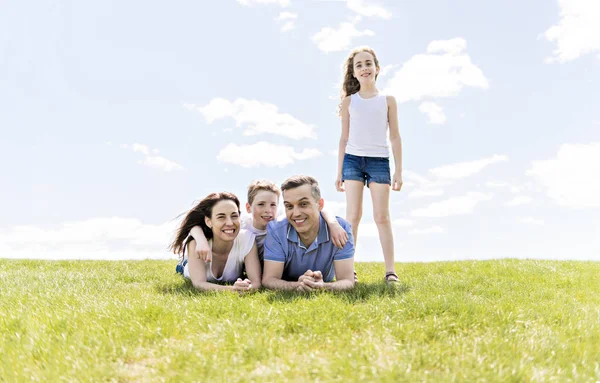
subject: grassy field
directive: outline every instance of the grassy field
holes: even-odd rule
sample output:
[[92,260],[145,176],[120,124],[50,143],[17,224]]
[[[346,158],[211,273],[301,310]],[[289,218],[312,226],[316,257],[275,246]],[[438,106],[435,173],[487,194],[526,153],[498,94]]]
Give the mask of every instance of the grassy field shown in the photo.
[[264,291],[242,296],[232,293],[199,293],[174,273],[174,261],[101,262],[97,261],[60,262],[0,260],[0,381],[111,381],[126,382],[197,381],[201,382],[296,381],[348,382],[449,381],[523,381],[600,382],[600,263],[508,260],[451,262],[422,264],[397,264],[401,282],[395,289],[382,284],[383,264],[365,263],[356,265],[361,282],[353,292],[301,294]]

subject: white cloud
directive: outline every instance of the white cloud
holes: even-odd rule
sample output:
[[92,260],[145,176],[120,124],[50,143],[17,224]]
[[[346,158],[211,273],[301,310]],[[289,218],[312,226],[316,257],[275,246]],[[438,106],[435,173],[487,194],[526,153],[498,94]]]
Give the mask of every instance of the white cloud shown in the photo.
[[506,182],[490,181],[486,182],[485,186],[489,188],[509,188],[510,192],[513,193],[518,193],[520,192],[525,188],[521,186],[512,185]]
[[283,32],[287,32],[294,29],[295,27],[295,22],[293,21],[288,21],[281,27],[280,31]]
[[428,118],[428,123],[433,124],[444,124],[447,119],[442,108],[434,102],[427,101],[420,104],[419,109],[421,113],[427,114]]
[[392,225],[396,226],[405,227],[409,227],[414,225],[414,221],[410,219],[401,218],[399,219],[395,219],[392,221]]
[[418,234],[416,235],[425,234],[429,234],[444,233],[445,231],[442,227],[438,226],[432,226],[432,227],[424,229],[414,229],[408,232],[411,234]]
[[430,173],[439,178],[446,179],[456,179],[468,177],[479,172],[489,165],[496,163],[508,161],[508,157],[504,155],[495,155],[489,158],[485,158],[480,160],[463,162],[446,165],[434,168],[429,170]]
[[377,226],[374,222],[362,223],[362,221],[359,225],[358,232],[358,236],[359,238],[366,237],[378,237],[379,235],[378,231]]
[[353,43],[353,39],[364,36],[373,36],[376,34],[372,31],[367,29],[360,31],[356,28],[355,24],[350,22],[341,22],[337,29],[330,27],[324,27],[317,33],[310,38],[318,47],[322,51],[327,53],[348,50]]
[[168,172],[179,170],[183,170],[183,166],[175,162],[163,157],[159,156],[147,156],[142,160],[137,162],[141,164],[153,168],[161,170]]
[[297,19],[297,15],[296,13],[288,12],[282,12],[274,19],[278,22],[284,22],[284,23],[281,28],[281,32],[286,32],[291,30],[295,28],[295,20]]
[[564,144],[559,148],[556,158],[540,161],[534,161],[527,174],[532,176],[546,188],[548,196],[561,206],[576,208],[596,208],[600,207],[600,164],[600,142],[586,144]]
[[408,197],[411,198],[427,197],[440,196],[444,194],[444,191],[441,189],[415,189],[409,193]]
[[[378,80],[381,80],[381,78],[386,76],[387,74],[391,72],[391,70],[395,68],[396,66],[397,65],[389,64],[380,68],[380,71],[378,76]],[[337,86],[336,84],[336,88],[339,88],[338,84]]]
[[58,227],[18,226],[0,232],[0,256],[7,258],[66,259],[172,259],[176,256],[168,253],[167,247],[170,243],[179,222],[175,220],[159,225],[144,224],[139,219],[116,217],[102,217],[81,221],[63,223]]
[[132,144],[131,148],[133,151],[134,152],[139,152],[145,155],[149,155],[150,153],[150,149],[148,146],[141,144],[137,143],[133,143],[135,144]]
[[428,179],[413,171],[404,168],[403,173],[403,178],[413,181],[417,182],[419,184],[430,184],[433,182]]
[[531,217],[524,217],[526,218],[521,218],[519,221],[526,224],[537,225],[543,225],[545,221]]
[[262,141],[255,144],[249,145],[242,145],[230,144],[220,151],[217,157],[219,161],[238,165],[247,168],[259,167],[261,166],[282,168],[293,163],[297,160],[304,160],[318,157],[323,154],[317,149],[305,149],[301,152],[296,152],[294,148],[290,146],[274,144]]
[[134,143],[131,145],[126,144],[122,144],[119,146],[123,149],[130,150],[136,153],[140,153],[145,156],[143,160],[136,161],[137,163],[149,167],[167,172],[182,170],[185,168],[182,165],[176,162],[161,156],[155,156],[150,154],[152,153],[154,154],[159,153],[159,149],[152,149],[146,145],[138,143]]
[[453,197],[443,201],[430,204],[428,207],[416,209],[411,212],[411,216],[416,217],[444,217],[449,216],[471,214],[475,206],[480,202],[490,200],[493,196],[490,194],[485,194],[478,192],[469,192],[467,195],[458,197]]
[[335,201],[325,200],[324,209],[328,211],[330,211],[334,214],[338,216],[345,217],[346,209],[346,202]]
[[584,55],[600,50],[600,2],[597,0],[558,0],[558,4],[560,9],[560,19],[559,23],[549,28],[544,34],[547,40],[551,42],[556,42],[557,46],[553,53],[552,57],[547,58],[546,62],[558,62],[563,63],[574,60]]
[[201,107],[193,104],[184,104],[184,108],[200,112],[204,117],[207,123],[210,124],[217,120],[229,117],[233,118],[236,123],[236,127],[246,126],[243,135],[250,136],[265,134],[273,134],[282,136],[293,139],[301,139],[310,138],[314,139],[317,137],[314,125],[304,123],[287,113],[279,113],[277,106],[272,104],[255,100],[237,99],[233,102],[220,98],[215,98],[209,102],[206,106]]
[[275,20],[278,21],[293,20],[297,19],[297,14],[295,13],[289,12],[283,11],[285,12],[280,12],[280,13],[276,18]]
[[244,5],[244,6],[263,5],[278,5],[282,7],[286,7],[290,5],[290,0],[237,0],[238,3]]
[[365,0],[347,0],[347,6],[349,9],[362,16],[371,17],[376,17],[384,19],[391,19],[392,14],[382,6],[373,2]]
[[402,66],[388,82],[385,92],[396,96],[399,102],[405,102],[411,100],[418,101],[427,97],[435,98],[452,97],[458,95],[464,86],[485,89],[489,88],[488,82],[482,71],[472,63],[469,55],[465,52],[466,46],[465,40],[459,37],[449,40],[432,41],[427,48],[427,54],[419,54],[412,57],[406,62]]
[[531,197],[527,196],[517,196],[513,198],[513,199],[506,203],[506,206],[518,206],[528,204],[532,202],[533,200]]

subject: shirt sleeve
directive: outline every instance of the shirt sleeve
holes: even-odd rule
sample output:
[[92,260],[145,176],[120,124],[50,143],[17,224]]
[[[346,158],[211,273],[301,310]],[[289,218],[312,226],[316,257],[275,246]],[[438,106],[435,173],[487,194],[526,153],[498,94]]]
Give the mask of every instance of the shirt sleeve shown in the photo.
[[271,227],[271,224],[268,225],[266,237],[264,243],[264,260],[266,261],[285,262],[285,254],[283,244],[281,243],[282,239],[277,236],[277,230]]
[[251,230],[252,224],[252,216],[243,214],[241,218],[241,228],[247,230]]
[[340,224],[345,230],[348,236],[348,240],[345,245],[343,249],[338,249],[340,248],[335,247],[336,251],[334,255],[334,261],[349,259],[354,257],[355,250],[354,243],[354,239],[351,228],[350,224],[345,222],[341,222],[338,220]]

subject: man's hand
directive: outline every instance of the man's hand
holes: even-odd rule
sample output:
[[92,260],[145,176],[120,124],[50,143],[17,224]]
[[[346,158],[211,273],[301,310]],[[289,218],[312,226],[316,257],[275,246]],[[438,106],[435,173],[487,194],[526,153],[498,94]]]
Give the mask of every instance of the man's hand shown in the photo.
[[401,171],[399,172],[395,172],[392,179],[392,190],[395,191],[400,191],[403,184],[402,176],[402,172]]
[[211,250],[206,241],[196,241],[196,247],[195,252],[198,258],[203,260],[205,262],[210,262],[211,260]]
[[336,247],[343,249],[345,245],[348,240],[348,235],[347,233],[341,225],[336,221],[336,223],[331,225],[330,227],[330,231],[331,239]]
[[299,277],[298,282],[300,282],[300,286],[298,286],[297,291],[310,292],[316,290],[325,288],[325,282],[324,284],[321,271],[315,271],[307,270],[304,275]]

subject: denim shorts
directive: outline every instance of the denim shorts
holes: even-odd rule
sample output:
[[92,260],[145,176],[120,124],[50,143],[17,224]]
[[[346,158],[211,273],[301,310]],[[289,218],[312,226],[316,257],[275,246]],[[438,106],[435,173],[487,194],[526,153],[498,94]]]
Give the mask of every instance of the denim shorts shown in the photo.
[[342,177],[342,181],[351,180],[360,181],[368,186],[372,182],[391,185],[391,181],[389,161],[389,157],[373,157],[357,156],[346,153],[343,160]]

